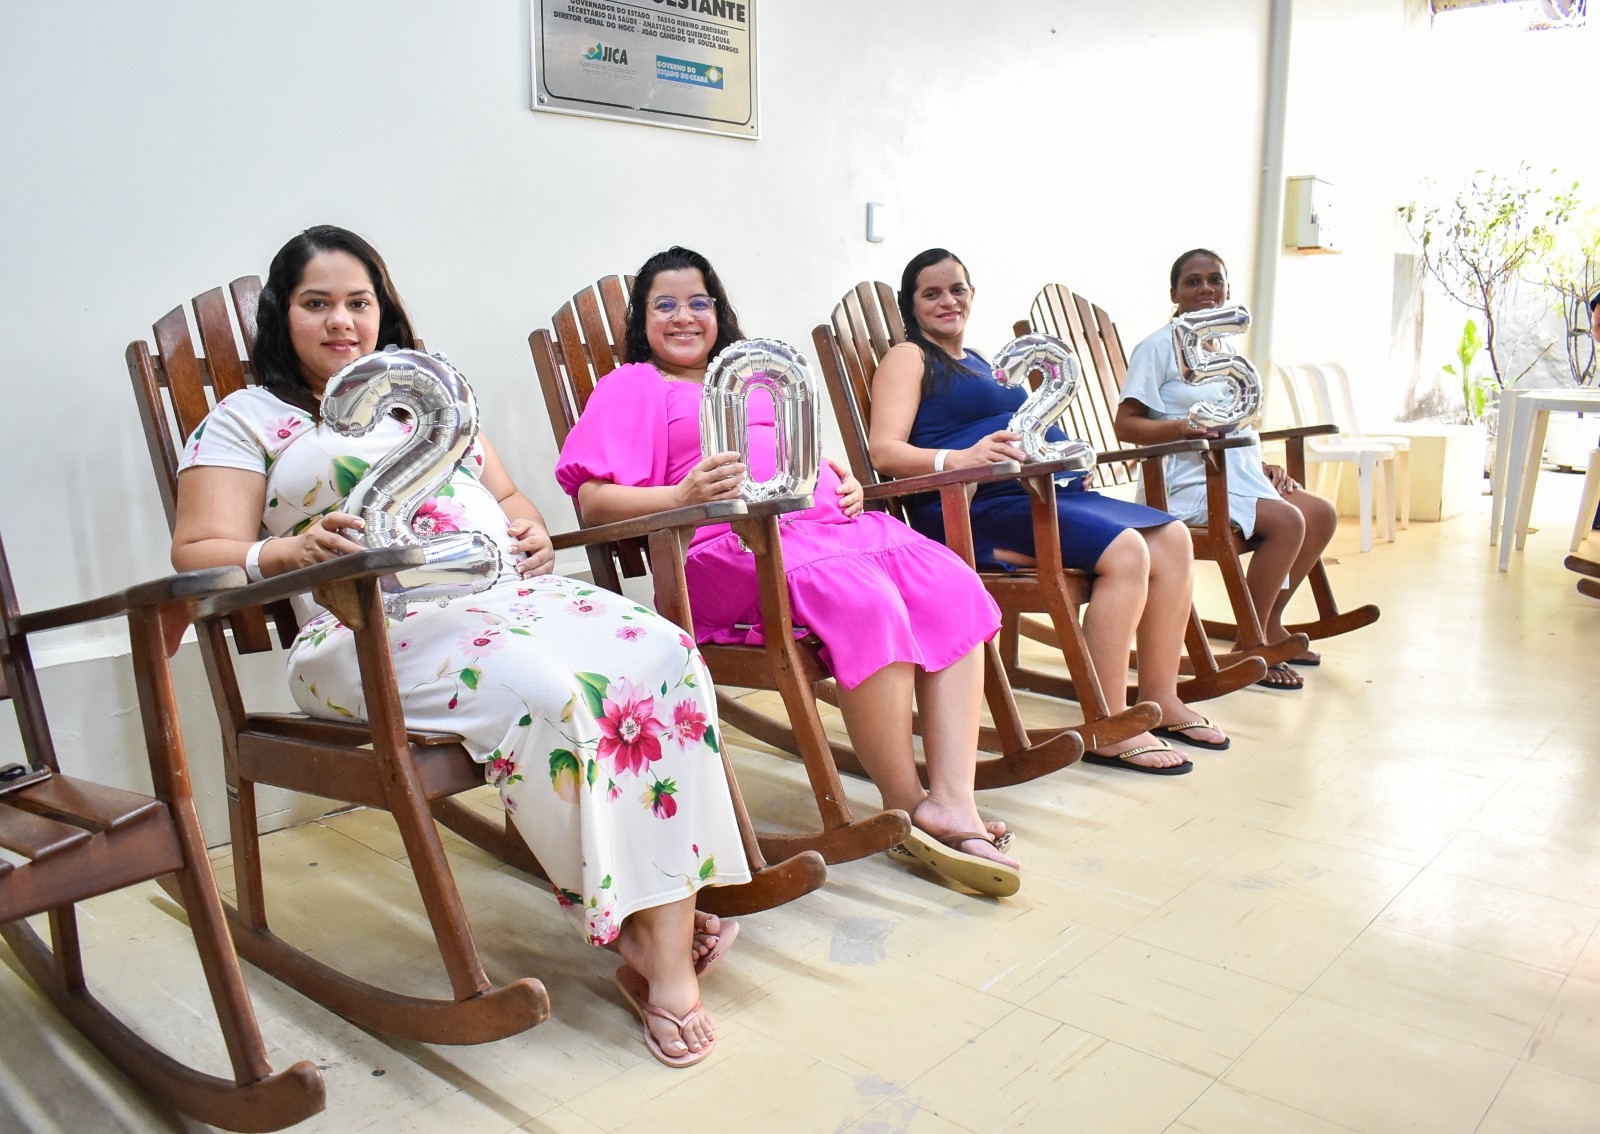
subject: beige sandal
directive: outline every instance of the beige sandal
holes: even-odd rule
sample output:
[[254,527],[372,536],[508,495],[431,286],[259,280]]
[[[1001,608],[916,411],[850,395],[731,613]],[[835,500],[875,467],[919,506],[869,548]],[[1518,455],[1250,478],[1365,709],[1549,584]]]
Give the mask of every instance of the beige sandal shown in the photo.
[[971,840],[985,841],[998,849],[1011,840],[1009,830],[999,841],[987,831],[958,833],[945,836],[934,836],[913,825],[907,837],[895,850],[905,857],[942,876],[985,895],[996,897],[1007,897],[1019,892],[1021,881],[1020,874],[1014,867],[959,850],[962,844]]

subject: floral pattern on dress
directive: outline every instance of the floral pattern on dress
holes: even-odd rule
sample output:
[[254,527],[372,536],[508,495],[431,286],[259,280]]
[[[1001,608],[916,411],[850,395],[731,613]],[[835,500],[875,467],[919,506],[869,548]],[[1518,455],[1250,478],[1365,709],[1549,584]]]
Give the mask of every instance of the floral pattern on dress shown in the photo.
[[[715,702],[703,660],[686,633],[633,601],[588,583],[552,575],[523,580],[508,569],[491,589],[448,603],[415,603],[388,631],[407,726],[460,734],[548,876],[560,904],[582,919],[585,938],[600,945],[612,941],[631,912],[682,898],[705,884],[743,882],[750,877],[717,744]],[[405,433],[392,418],[363,438],[341,438],[256,387],[226,398],[185,447],[184,467],[204,463],[266,472],[264,533],[288,536],[343,505],[349,490]],[[333,615],[308,601],[297,604],[303,628],[288,651],[289,689],[304,712],[327,719],[364,721],[366,709],[354,655],[354,636]],[[477,530],[508,549],[506,515],[479,481],[483,457],[475,445],[455,475],[417,511],[419,530]]]

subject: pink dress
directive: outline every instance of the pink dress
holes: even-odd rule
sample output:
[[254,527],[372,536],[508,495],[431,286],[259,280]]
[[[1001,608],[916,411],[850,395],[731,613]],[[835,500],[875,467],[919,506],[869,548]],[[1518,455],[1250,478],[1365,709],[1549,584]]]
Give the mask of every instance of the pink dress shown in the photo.
[[[999,610],[976,574],[954,553],[881,512],[867,511],[851,520],[838,507],[838,477],[824,461],[810,510],[783,517],[781,540],[794,622],[813,631],[824,644],[823,658],[843,687],[852,688],[891,662],[907,662],[935,672],[955,662],[998,632]],[[560,484],[574,499],[584,482],[598,480],[638,487],[677,485],[701,459],[699,413],[702,390],[698,384],[664,380],[653,366],[641,363],[622,366],[598,383],[584,413],[566,441],[555,473]],[[726,524],[701,528],[689,548],[687,575],[696,639],[701,642],[761,645],[759,597],[754,560]],[[749,413],[750,475],[760,481],[773,472],[776,444],[771,402],[759,397],[751,400]]]

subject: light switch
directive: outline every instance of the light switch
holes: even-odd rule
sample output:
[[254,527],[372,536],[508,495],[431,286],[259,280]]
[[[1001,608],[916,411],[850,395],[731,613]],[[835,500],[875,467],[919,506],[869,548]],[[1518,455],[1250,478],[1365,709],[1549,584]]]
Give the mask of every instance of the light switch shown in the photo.
[[879,243],[885,241],[889,210],[887,205],[877,202],[868,202],[866,208],[866,238],[868,242]]

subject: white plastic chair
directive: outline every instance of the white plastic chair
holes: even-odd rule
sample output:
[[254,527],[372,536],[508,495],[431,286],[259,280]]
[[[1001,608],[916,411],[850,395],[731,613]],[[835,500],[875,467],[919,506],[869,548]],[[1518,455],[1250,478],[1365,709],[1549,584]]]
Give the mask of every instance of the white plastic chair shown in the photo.
[[1411,501],[1410,437],[1402,435],[1371,434],[1364,431],[1357,415],[1348,375],[1344,367],[1335,361],[1306,367],[1314,375],[1323,379],[1332,416],[1329,420],[1340,427],[1341,436],[1353,441],[1369,441],[1391,446],[1395,455],[1389,469],[1390,484],[1394,486],[1400,529],[1408,529]]
[[1600,505],[1600,448],[1595,448],[1590,453],[1583,491],[1575,522],[1569,551],[1576,552],[1591,529],[1596,510]]
[[[1395,450],[1390,446],[1371,441],[1355,442],[1331,435],[1306,438],[1305,455],[1307,462],[1332,467],[1335,477],[1331,493],[1318,484],[1317,494],[1332,497],[1337,491],[1341,463],[1348,463],[1355,467],[1358,477],[1360,533],[1360,551],[1365,554],[1372,549],[1374,515],[1386,516],[1386,539],[1391,542],[1395,539],[1394,515],[1383,464],[1393,461]],[[1297,425],[1323,424],[1332,417],[1318,407],[1313,389],[1315,384],[1300,366],[1273,366],[1289,397],[1291,410]]]

